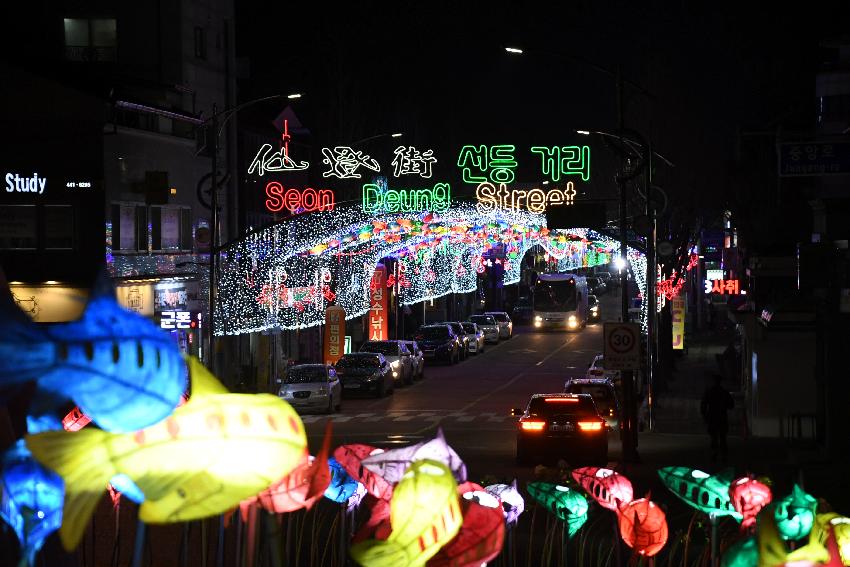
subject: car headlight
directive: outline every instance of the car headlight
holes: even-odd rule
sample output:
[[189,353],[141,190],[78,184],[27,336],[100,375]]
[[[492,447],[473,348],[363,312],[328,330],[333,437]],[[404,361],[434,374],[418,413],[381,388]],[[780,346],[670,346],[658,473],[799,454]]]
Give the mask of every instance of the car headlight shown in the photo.
[[574,315],[570,315],[567,322],[569,327],[573,328],[577,327],[578,323],[577,319]]
[[598,311],[598,306],[595,306],[591,308],[591,310],[593,313],[597,313]]
[[391,367],[395,369],[397,369],[399,366],[399,361],[397,360],[392,362],[391,363]]
[[282,397],[287,397],[291,395],[288,389],[281,389],[279,393],[279,396]]
[[538,316],[540,315],[536,316],[535,316],[534,320],[536,321],[534,322],[542,322],[543,319],[542,316]]
[[327,394],[327,390],[323,387],[317,390],[317,395],[325,395]]

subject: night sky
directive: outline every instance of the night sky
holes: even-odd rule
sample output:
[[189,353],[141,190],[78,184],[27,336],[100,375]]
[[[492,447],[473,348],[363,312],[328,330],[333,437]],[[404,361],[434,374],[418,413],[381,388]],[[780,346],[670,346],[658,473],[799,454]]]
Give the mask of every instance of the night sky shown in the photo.
[[[845,3],[819,3],[820,11],[772,7],[769,11],[699,2],[663,3],[638,7],[634,2],[584,2],[554,9],[541,3],[509,2],[394,3],[366,2],[341,6],[316,2],[311,8],[294,10],[291,3],[278,3],[273,10],[257,10],[253,4],[237,3],[237,52],[249,61],[250,79],[239,82],[242,99],[279,92],[304,91],[308,95],[294,108],[319,144],[337,144],[384,132],[403,130],[406,142],[434,148],[447,166],[462,144],[587,144],[574,129],[616,130],[617,122],[614,78],[581,60],[612,70],[621,64],[625,79],[640,85],[654,95],[652,101],[626,86],[625,124],[651,139],[656,149],[676,164],[675,171],[659,171],[660,182],[682,206],[717,205],[727,190],[729,165],[734,155],[736,130],[772,129],[780,119],[812,126],[815,117],[814,76],[825,54],[818,41],[837,35]],[[613,191],[609,173],[596,168],[593,191]],[[514,57],[504,52],[504,45],[521,45],[527,53]],[[539,177],[521,162],[523,180],[538,181]],[[605,147],[595,143],[596,164],[605,163]]]

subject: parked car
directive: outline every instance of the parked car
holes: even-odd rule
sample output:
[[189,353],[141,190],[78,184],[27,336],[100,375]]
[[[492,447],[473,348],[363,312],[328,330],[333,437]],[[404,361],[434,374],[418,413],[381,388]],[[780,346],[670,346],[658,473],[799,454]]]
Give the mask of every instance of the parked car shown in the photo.
[[512,310],[511,315],[512,320],[517,322],[530,321],[533,316],[533,305],[531,299],[527,297],[520,297]]
[[379,398],[394,391],[394,381],[390,364],[382,354],[376,353],[351,353],[343,355],[335,365],[335,369],[344,393],[354,393],[358,392],[373,393]]
[[499,330],[499,326],[495,319],[492,315],[473,315],[469,317],[469,322],[475,323],[483,333],[485,338],[485,342],[498,343],[500,334]]
[[468,338],[465,330],[460,322],[443,322],[442,324],[449,326],[459,342],[460,358],[463,360],[467,358],[470,352],[469,338]]
[[469,352],[478,354],[483,352],[485,347],[485,339],[483,331],[481,331],[475,323],[465,322],[461,324],[463,329],[467,336]]
[[278,394],[282,398],[298,411],[305,410],[322,410],[328,414],[341,409],[342,387],[334,368],[321,364],[303,364],[290,367],[282,381]]
[[509,339],[512,335],[513,324],[508,314],[503,311],[498,312],[486,312],[485,315],[492,315],[496,321],[499,327],[499,338]]
[[616,370],[606,370],[604,366],[604,357],[602,354],[598,354],[590,364],[586,373],[586,378],[607,378],[618,384],[620,380],[620,371]]
[[454,364],[460,360],[460,352],[459,341],[450,327],[443,324],[421,326],[414,337],[422,350],[425,360],[440,360],[450,364]]
[[407,348],[401,341],[388,340],[386,341],[368,341],[361,346],[360,352],[380,353],[384,356],[391,366],[393,379],[398,383],[412,384],[414,375],[413,364],[410,351]]
[[593,274],[603,282],[604,282],[607,290],[611,290],[618,285],[618,278],[614,277],[610,272],[606,271],[601,271]]
[[597,323],[601,321],[601,307],[600,303],[598,299],[595,295],[588,295],[588,322],[593,323]]
[[411,354],[411,360],[414,371],[414,379],[422,379],[424,376],[424,355],[417,342],[412,340],[399,341],[403,342],[407,347]]
[[571,394],[589,394],[593,399],[600,414],[605,420],[610,430],[619,428],[621,411],[616,387],[611,379],[603,377],[598,378],[569,378],[565,384],[564,392]]
[[517,465],[530,464],[533,457],[550,458],[554,460],[563,458],[573,467],[585,465],[599,465],[603,466],[607,463],[608,441],[606,422],[599,413],[592,397],[587,394],[533,394],[525,410],[514,408],[511,414],[519,417],[517,425],[516,450]]
[[588,293],[599,296],[604,294],[606,290],[606,285],[602,280],[594,276],[590,276],[586,278]]

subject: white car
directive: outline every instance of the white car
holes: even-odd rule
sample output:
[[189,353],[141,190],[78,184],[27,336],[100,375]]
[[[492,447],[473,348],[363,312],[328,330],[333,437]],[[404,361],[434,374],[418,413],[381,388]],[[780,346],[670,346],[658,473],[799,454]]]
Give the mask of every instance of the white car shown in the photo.
[[469,322],[476,324],[483,333],[486,342],[498,343],[499,339],[499,326],[495,319],[490,315],[473,315],[469,317]]
[[422,379],[424,372],[424,355],[422,351],[415,340],[403,340],[403,341],[399,341],[407,347],[411,354],[411,360],[415,379]]
[[606,378],[615,382],[620,382],[620,371],[616,370],[606,370],[604,367],[604,359],[602,353],[595,356],[593,362],[588,367],[586,374],[586,378],[590,379],[599,378]]
[[361,346],[360,352],[365,353],[375,353],[382,354],[390,365],[394,382],[399,383],[412,384],[415,371],[412,366],[413,363],[410,352],[405,344],[400,341],[388,340],[386,341],[368,341]]
[[499,327],[499,338],[509,339],[512,335],[512,322],[507,312],[502,311],[500,312],[486,312],[485,315],[491,315],[496,321]]
[[297,411],[304,410],[320,410],[328,414],[341,409],[342,388],[334,368],[320,364],[304,364],[293,366],[288,369],[279,389],[278,396],[292,405]]
[[462,326],[467,336],[469,348],[469,352],[478,354],[484,351],[485,345],[485,339],[483,331],[479,329],[475,323],[467,322],[462,322]]

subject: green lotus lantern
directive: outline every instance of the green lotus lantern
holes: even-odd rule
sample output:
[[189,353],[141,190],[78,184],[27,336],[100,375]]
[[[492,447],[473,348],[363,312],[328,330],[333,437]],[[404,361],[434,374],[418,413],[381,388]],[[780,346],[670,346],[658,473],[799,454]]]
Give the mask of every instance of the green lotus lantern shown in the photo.
[[713,517],[729,516],[740,522],[743,518],[732,506],[729,494],[731,479],[727,479],[725,475],[717,475],[713,476],[700,470],[683,467],[667,467],[657,470],[662,481],[668,489],[689,505]]
[[785,540],[796,540],[806,537],[810,532],[814,523],[817,500],[795,484],[790,494],[778,502],[775,511],[775,518],[779,535]]
[[721,567],[751,567],[758,564],[759,560],[759,552],[756,538],[751,536],[737,542],[730,546],[724,554],[721,560]]
[[571,538],[583,525],[587,521],[588,503],[585,497],[577,491],[565,486],[542,482],[533,482],[528,484],[527,489],[530,495],[537,501],[543,505],[559,519],[567,523],[568,529],[568,535]]

